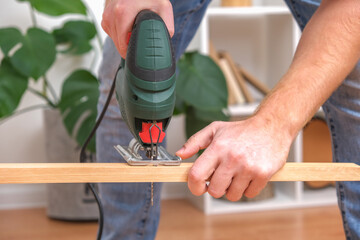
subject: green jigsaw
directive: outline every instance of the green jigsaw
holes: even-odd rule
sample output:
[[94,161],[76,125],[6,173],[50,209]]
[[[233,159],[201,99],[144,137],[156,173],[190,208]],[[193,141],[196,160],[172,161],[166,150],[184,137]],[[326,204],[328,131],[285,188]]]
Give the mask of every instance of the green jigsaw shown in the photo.
[[165,137],[165,131],[168,126],[172,116],[175,104],[176,68],[176,64],[173,50],[167,28],[160,16],[149,10],[143,10],[136,17],[131,34],[129,38],[126,60],[122,59],[121,64],[117,73],[115,89],[117,98],[122,116],[134,138],[129,144],[129,146],[115,146],[116,149],[127,162],[131,165],[179,165],[181,162],[181,157],[173,156],[166,151],[164,147],[160,146]]

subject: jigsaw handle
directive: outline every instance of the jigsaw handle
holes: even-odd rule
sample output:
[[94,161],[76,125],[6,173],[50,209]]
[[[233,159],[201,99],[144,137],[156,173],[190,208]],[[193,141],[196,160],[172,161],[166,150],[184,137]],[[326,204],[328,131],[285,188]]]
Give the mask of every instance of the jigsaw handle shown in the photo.
[[159,15],[149,10],[144,10],[139,12],[135,19],[130,37],[127,50],[126,60],[122,60],[122,64],[117,74],[116,81],[116,94],[119,104],[122,117],[126,122],[133,136],[144,146],[153,146],[153,144],[161,143],[165,135],[165,131],[170,121],[175,105],[176,68],[174,52],[171,43],[171,39],[166,25]]
[[126,61],[128,67],[133,74],[140,79],[153,82],[157,82],[167,80],[175,74],[176,67],[175,66],[175,59],[168,30],[162,18],[157,14],[149,10],[144,10],[139,13],[135,19],[131,35],[129,39]]

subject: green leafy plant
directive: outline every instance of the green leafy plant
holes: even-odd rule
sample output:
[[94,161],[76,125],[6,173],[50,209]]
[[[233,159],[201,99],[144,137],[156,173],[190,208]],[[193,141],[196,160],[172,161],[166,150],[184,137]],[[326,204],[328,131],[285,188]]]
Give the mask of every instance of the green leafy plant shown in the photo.
[[[78,69],[71,73],[64,79],[60,96],[57,95],[51,83],[47,77],[47,73],[54,63],[58,54],[70,56],[79,56],[94,50],[92,42],[96,37],[102,46],[91,14],[81,0],[17,0],[29,3],[33,26],[23,33],[17,27],[0,28],[0,48],[3,54],[0,65],[0,120],[7,119],[18,114],[41,107],[50,107],[60,110],[64,124],[68,132],[79,144],[83,144],[96,119],[97,111],[96,106],[99,94],[97,78],[87,69]],[[77,15],[75,20],[68,20],[61,26],[49,32],[38,26],[36,19],[35,12],[41,13],[51,17],[56,17],[68,14]],[[45,104],[33,106],[21,110],[17,109],[23,95],[27,91],[32,93],[44,100]],[[95,152],[95,139],[90,142],[88,149]],[[41,89],[35,89],[30,82],[41,82]]]
[[186,134],[188,138],[195,133],[214,121],[220,120],[223,121],[228,121],[229,117],[222,112],[227,106],[228,92],[225,78],[221,70],[217,65],[210,57],[200,54],[197,52],[189,52],[184,54],[178,62],[178,69],[179,71],[177,79],[176,92],[177,96],[174,114],[185,114],[186,122]]

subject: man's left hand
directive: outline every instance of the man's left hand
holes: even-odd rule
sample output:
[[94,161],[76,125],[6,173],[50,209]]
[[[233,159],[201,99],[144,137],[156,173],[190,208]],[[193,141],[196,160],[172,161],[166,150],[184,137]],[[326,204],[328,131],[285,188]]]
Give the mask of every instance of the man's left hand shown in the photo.
[[[264,188],[271,177],[274,174],[285,164],[292,140],[289,133],[263,120],[253,117],[246,120],[237,122],[215,122],[211,124],[192,136],[176,154],[184,159],[188,158],[192,156],[202,149],[206,149],[200,157],[195,162],[189,173],[188,180],[188,186],[192,193],[198,196],[207,192],[215,198],[222,197],[225,193],[229,200],[236,201],[240,199],[243,194],[248,197],[254,197]],[[211,179],[209,185],[205,184],[207,179]]]

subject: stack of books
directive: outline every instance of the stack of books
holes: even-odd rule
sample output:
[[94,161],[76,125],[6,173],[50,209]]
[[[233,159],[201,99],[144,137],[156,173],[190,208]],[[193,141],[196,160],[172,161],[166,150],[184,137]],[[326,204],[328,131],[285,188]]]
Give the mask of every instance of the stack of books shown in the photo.
[[245,69],[239,65],[236,64],[231,55],[227,52],[219,52],[215,49],[214,45],[210,41],[210,49],[209,54],[211,58],[215,61],[222,71],[225,77],[227,83],[228,93],[228,105],[251,103],[255,101],[247,85],[248,84],[252,85],[256,89],[265,96],[270,92],[270,89]]

